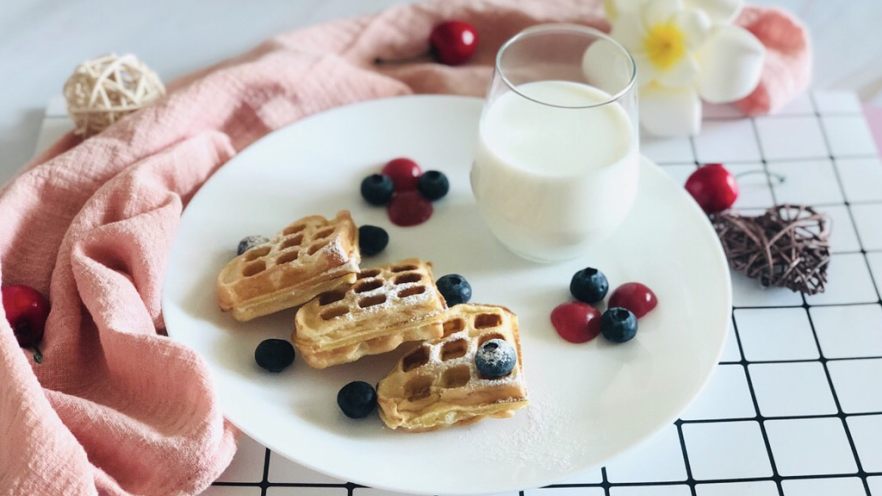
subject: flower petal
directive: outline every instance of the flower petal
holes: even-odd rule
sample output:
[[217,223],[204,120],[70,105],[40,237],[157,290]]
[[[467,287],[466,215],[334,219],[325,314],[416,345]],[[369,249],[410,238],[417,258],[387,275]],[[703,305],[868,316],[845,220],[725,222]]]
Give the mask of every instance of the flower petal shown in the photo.
[[637,75],[638,85],[641,86],[648,84],[657,80],[660,74],[658,70],[642,52],[631,53],[637,66]]
[[603,0],[603,5],[606,17],[609,22],[613,22],[617,20],[621,14],[632,14],[640,10],[642,6],[647,0]]
[[698,82],[698,89],[702,98],[711,103],[725,103],[740,99],[748,95],[758,84],[762,71],[765,49],[759,40],[746,30],[734,26],[729,25],[718,27],[712,32],[703,46],[697,51],[696,55],[700,69],[700,76]]
[[675,14],[672,20],[675,25],[684,33],[687,47],[687,50],[691,51],[697,48],[704,42],[710,31],[711,27],[711,22],[709,16],[698,10],[684,10]]
[[622,90],[630,79],[632,72],[632,67],[629,61],[623,56],[620,48],[613,43],[605,40],[597,40],[590,45],[583,55],[582,62],[582,69],[586,82],[610,94],[615,94]]
[[604,13],[608,21],[612,22],[616,20],[618,16],[618,9],[615,0],[603,0]]
[[687,8],[699,9],[709,16],[714,23],[728,23],[734,19],[740,11],[743,6],[743,0],[685,0]]
[[674,66],[663,71],[659,71],[654,79],[665,86],[677,88],[685,86],[693,87],[699,76],[699,66],[695,58],[687,54],[682,57]]
[[656,24],[668,22],[676,13],[683,10],[683,0],[653,0],[643,5],[641,11],[643,15],[643,21],[646,26],[652,26]]
[[660,136],[684,136],[697,134],[700,130],[702,109],[700,99],[693,88],[668,88],[658,85],[649,85],[640,89],[639,98],[639,110],[641,126],[649,133]]
[[629,50],[632,52],[644,51],[643,42],[646,33],[644,27],[640,21],[639,16],[631,15],[622,15],[612,25],[610,35]]

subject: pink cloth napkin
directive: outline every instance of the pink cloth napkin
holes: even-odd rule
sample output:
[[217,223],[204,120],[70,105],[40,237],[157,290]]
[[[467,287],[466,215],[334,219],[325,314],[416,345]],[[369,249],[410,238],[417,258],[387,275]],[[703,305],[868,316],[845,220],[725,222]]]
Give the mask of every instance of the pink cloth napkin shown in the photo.
[[759,86],[749,95],[735,104],[746,115],[755,115],[775,112],[789,102],[792,97],[806,89],[811,78],[812,68],[812,57],[810,40],[805,29],[796,19],[779,9],[746,8],[741,13],[736,22],[752,33],[765,45],[767,50]]
[[[40,365],[19,348],[5,319],[0,316],[0,493],[36,495],[192,494],[201,491],[225,469],[235,450],[234,429],[221,417],[206,366],[194,352],[162,336],[161,287],[168,254],[184,206],[203,182],[237,152],[270,131],[322,110],[362,100],[414,93],[482,94],[491,74],[494,54],[501,42],[523,28],[539,22],[577,22],[605,28],[599,0],[542,0],[439,0],[433,3],[398,7],[371,17],[335,22],[275,37],[249,53],[176,81],[166,99],[127,118],[101,134],[80,143],[72,135],[64,138],[0,192],[0,279],[4,284],[25,283],[50,296],[52,308],[42,346],[44,361]],[[428,61],[375,66],[374,59],[405,59],[426,52],[428,32],[437,21],[456,17],[475,24],[482,43],[471,65],[449,68]],[[754,23],[781,13],[749,8]],[[790,70],[784,63],[766,66],[780,78]],[[780,102],[790,95],[768,90],[769,101]]]

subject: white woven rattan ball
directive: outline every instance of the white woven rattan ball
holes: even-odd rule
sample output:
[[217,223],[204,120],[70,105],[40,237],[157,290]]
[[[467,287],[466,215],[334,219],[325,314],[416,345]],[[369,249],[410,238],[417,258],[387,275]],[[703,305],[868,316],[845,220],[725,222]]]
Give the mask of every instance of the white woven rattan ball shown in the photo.
[[86,137],[99,133],[123,117],[150,104],[165,94],[165,87],[155,72],[131,54],[122,55],[110,54],[86,61],[79,65],[65,83],[64,91],[68,112],[76,127],[75,134]]

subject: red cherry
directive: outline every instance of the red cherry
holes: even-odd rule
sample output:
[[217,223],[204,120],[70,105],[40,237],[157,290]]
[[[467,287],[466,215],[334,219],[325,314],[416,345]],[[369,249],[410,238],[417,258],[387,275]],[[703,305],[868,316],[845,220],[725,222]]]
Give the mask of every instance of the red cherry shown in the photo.
[[739,192],[734,176],[721,164],[715,163],[701,167],[691,174],[685,183],[685,187],[705,212],[710,214],[719,212],[730,208],[736,200]]
[[395,194],[387,207],[387,211],[390,221],[397,225],[405,227],[421,224],[430,218],[433,212],[432,203],[426,199],[417,191],[405,191],[400,193]]
[[622,307],[631,311],[637,318],[641,318],[655,308],[658,302],[656,296],[653,291],[642,283],[634,282],[630,282],[621,285],[614,291],[610,297],[608,305],[609,308]]
[[557,306],[551,313],[551,322],[560,336],[565,340],[572,343],[584,343],[596,337],[600,332],[601,313],[596,308],[581,302],[568,302]]
[[394,185],[395,191],[405,191],[417,189],[418,180],[422,173],[420,166],[414,161],[408,158],[400,157],[387,162],[381,172],[392,179]]
[[474,27],[466,22],[453,20],[440,23],[433,28],[430,37],[431,50],[436,59],[445,65],[459,65],[468,61],[476,50],[478,42],[478,34]]
[[2,286],[2,303],[9,323],[21,347],[31,347],[37,345],[42,339],[46,322],[49,312],[49,304],[45,297],[33,288],[23,285]]

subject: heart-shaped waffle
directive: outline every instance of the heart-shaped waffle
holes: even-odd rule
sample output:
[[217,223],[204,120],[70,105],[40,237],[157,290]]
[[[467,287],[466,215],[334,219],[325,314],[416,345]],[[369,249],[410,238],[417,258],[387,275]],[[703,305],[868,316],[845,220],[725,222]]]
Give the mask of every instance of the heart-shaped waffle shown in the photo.
[[309,366],[320,369],[335,365],[354,362],[364,356],[386,353],[395,349],[404,342],[436,339],[443,335],[441,313],[446,307],[445,301],[435,285],[431,262],[413,258],[361,271],[353,284],[323,293],[300,308],[295,317],[295,329],[292,339],[302,358]]
[[[440,319],[444,335],[438,339],[424,342],[402,357],[391,372],[379,382],[377,389],[380,417],[388,428],[416,432],[430,431],[455,425],[466,425],[488,417],[505,418],[513,416],[516,411],[528,404],[517,316],[504,307],[490,305],[460,304],[445,310]],[[517,363],[509,375],[497,378],[482,377],[476,366],[475,357],[482,344],[492,339],[506,340],[517,353]]]
[[830,259],[829,245],[830,223],[828,216],[803,205],[782,204],[770,208],[762,215],[754,217],[727,213],[714,215],[711,219],[732,268],[760,281],[762,286],[784,287],[810,295],[824,291],[827,278],[826,272]]
[[307,216],[288,225],[271,241],[254,247],[229,261],[219,274],[216,284],[218,304],[223,311],[230,311],[235,320],[244,321],[304,304],[319,294],[353,283],[359,270],[360,256],[357,229],[348,211],[340,211],[333,220],[317,215]]

